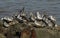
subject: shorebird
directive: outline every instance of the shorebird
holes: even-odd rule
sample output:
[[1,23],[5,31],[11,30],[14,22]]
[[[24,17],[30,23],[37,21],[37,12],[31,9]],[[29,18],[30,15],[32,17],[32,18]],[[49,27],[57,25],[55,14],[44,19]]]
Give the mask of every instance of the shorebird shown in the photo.
[[26,16],[25,10],[24,6],[19,12],[20,16],[24,17],[25,16]]
[[11,17],[5,17],[0,19],[3,21],[3,26],[5,27],[9,27],[10,26],[9,23],[13,21],[13,18]]
[[46,26],[49,26],[49,22],[50,22],[48,19],[48,15],[47,14],[43,14],[42,17],[43,19],[42,20],[43,24],[44,22]]
[[6,22],[4,22],[3,25],[3,27],[8,28],[10,25]]
[[49,27],[54,27],[55,25],[55,21],[56,21],[53,16],[49,16],[45,14],[43,16],[43,20],[47,23]]
[[23,20],[21,16],[20,17],[20,13],[17,17],[18,19]]
[[20,15],[24,21],[27,20],[28,22],[27,13],[26,15],[24,8],[25,10],[24,6],[20,13]]
[[41,26],[40,22],[36,21],[33,23],[38,26]]
[[27,20],[28,21],[24,8],[24,6],[21,11],[20,9],[18,16],[17,14],[16,19],[20,22],[18,23],[22,23],[26,21]]
[[1,18],[1,20],[8,22],[13,21],[13,18],[11,17],[3,17],[5,18]]
[[37,12],[37,16],[36,19],[38,20],[42,20],[42,17],[39,12]]
[[56,20],[53,16],[49,16],[49,17],[52,21],[56,21]]
[[35,20],[33,26],[37,27],[37,28],[41,27],[45,27],[49,25],[43,20],[39,21]]
[[52,27],[52,24],[48,18],[49,16],[48,17],[45,13],[45,15],[43,15],[43,19],[48,25],[46,26]]
[[38,26],[43,26],[41,27],[47,26],[48,26],[48,25],[44,19],[39,13],[40,12],[37,12],[37,16],[35,22],[34,23]]
[[53,27],[57,26],[55,22],[56,22],[56,20],[53,16],[49,16],[48,20],[50,20],[50,22],[51,22]]
[[31,22],[34,22],[36,18],[33,14],[31,11],[30,16],[29,18]]

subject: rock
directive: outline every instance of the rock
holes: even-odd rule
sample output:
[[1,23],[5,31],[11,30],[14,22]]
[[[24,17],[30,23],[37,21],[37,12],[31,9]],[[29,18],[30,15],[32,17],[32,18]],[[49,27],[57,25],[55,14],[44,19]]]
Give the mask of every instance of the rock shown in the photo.
[[0,33],[0,38],[6,38],[4,35]]

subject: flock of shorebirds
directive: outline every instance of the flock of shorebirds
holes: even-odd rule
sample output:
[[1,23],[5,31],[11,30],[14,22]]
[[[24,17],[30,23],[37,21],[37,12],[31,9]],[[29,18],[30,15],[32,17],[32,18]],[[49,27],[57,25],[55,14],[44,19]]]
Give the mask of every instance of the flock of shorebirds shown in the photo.
[[30,26],[39,27],[48,27],[46,26],[51,27],[57,27],[56,21],[55,17],[51,16],[50,16],[46,14],[41,15],[39,12],[36,12],[36,15],[35,15],[32,13],[31,12],[28,18],[27,15],[24,11],[24,7],[22,10],[20,10],[19,14],[16,15],[11,17],[4,17],[0,19],[3,21],[3,26],[7,28],[12,25],[18,23],[22,24],[22,23],[26,24]]

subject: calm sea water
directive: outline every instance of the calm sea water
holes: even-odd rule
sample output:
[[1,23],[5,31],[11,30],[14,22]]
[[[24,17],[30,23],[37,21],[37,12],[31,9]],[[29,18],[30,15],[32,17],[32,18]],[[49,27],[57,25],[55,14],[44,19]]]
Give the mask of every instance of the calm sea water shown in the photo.
[[25,10],[28,11],[47,11],[47,13],[56,17],[58,25],[59,23],[60,25],[60,0],[0,0],[0,17],[9,16],[10,16],[15,13],[15,12],[23,7],[25,7]]

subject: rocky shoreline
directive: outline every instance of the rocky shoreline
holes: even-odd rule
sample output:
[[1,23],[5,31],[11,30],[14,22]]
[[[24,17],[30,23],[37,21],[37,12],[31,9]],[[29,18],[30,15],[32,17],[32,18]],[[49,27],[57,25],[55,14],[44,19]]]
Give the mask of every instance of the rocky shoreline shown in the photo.
[[[28,18],[25,11],[24,8],[19,11],[19,13],[16,15],[15,16],[9,17],[8,16],[1,18],[1,20],[0,20],[0,36],[1,38],[25,38],[26,37],[26,38],[30,38],[31,37],[31,38],[60,38],[60,26],[59,26],[56,24],[56,19],[55,19],[56,18],[50,15],[48,15],[45,13],[43,15],[40,15],[40,13],[39,12],[36,13],[36,15],[34,15],[32,12],[30,14]],[[26,36],[24,34],[26,33]],[[27,34],[29,34],[27,35]],[[27,36],[28,36],[28,37]],[[36,36],[36,37],[35,37]]]

